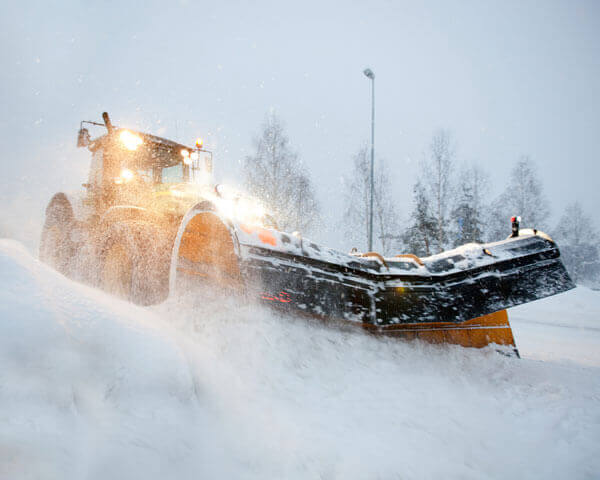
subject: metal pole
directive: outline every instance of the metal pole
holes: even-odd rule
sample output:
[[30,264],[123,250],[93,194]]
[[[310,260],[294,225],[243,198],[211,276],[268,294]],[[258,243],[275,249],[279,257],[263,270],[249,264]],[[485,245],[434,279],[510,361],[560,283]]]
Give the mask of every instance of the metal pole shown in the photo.
[[373,215],[374,193],[374,146],[375,124],[375,79],[373,74],[371,77],[372,94],[371,129],[371,151],[370,174],[370,200],[369,225],[370,223],[369,232],[369,240],[368,251],[373,251]]
[[371,91],[372,95],[371,104],[371,151],[370,174],[370,200],[369,217],[368,240],[368,251],[373,251],[373,215],[374,193],[374,144],[375,122],[375,84],[374,86],[375,75],[370,68],[366,68],[363,72],[365,76],[371,80]]

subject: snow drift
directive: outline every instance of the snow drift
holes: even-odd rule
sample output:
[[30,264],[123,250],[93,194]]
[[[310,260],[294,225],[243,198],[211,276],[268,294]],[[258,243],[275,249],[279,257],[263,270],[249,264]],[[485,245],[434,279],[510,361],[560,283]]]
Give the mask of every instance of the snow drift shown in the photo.
[[[532,337],[547,330],[546,300],[520,309],[513,324],[523,360],[504,357],[489,349],[477,350],[376,338],[362,333],[336,330],[315,322],[280,317],[252,306],[210,304],[195,308],[170,302],[152,309],[139,308],[73,282],[42,265],[15,242],[0,241],[0,478],[9,478],[431,478],[588,478],[600,471],[600,363],[592,352],[598,348],[591,334],[600,328],[600,302],[595,292],[577,290],[560,296],[567,327],[585,310],[589,322],[578,329],[556,326],[555,342],[567,331],[574,346],[566,352],[548,350]],[[577,345],[588,351],[578,358]]]

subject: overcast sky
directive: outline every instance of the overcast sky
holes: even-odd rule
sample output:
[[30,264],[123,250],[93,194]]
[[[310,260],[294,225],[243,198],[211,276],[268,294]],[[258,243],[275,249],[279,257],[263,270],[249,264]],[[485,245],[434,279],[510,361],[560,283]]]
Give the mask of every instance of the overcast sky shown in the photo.
[[417,166],[435,129],[449,128],[457,143],[457,160],[478,164],[491,172],[495,196],[504,188],[511,165],[524,153],[536,160],[556,219],[565,203],[578,199],[600,224],[600,161],[600,3],[592,1],[538,2],[509,1],[415,2],[386,1],[352,2],[209,2],[175,1],[167,2],[83,1],[2,2],[0,59],[2,63],[0,132],[3,168],[0,195],[4,223],[13,222],[16,215],[36,225],[52,192],[65,188],[76,188],[86,179],[87,155],[73,147],[80,119],[100,120],[101,111],[109,110],[114,122],[189,143],[201,135],[215,152],[216,171],[220,181],[238,183],[239,165],[251,147],[266,113],[272,108],[285,120],[291,141],[312,174],[329,226],[318,239],[340,246],[343,242],[335,223],[341,220],[341,177],[351,164],[351,155],[370,138],[370,91],[362,70],[369,65],[376,73],[376,151],[391,167],[399,209],[407,215]]

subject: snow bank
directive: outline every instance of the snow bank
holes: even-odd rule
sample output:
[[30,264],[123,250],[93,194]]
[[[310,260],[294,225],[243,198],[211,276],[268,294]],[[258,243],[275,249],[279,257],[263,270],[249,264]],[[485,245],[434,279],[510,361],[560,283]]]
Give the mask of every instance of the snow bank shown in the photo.
[[[192,451],[205,458],[208,439],[190,425],[202,426],[206,415],[198,409],[197,392],[189,366],[171,332],[150,313],[70,281],[31,258],[24,248],[15,242],[1,241],[0,246],[0,433],[0,478],[136,478],[140,474],[166,478],[179,470],[180,459],[186,462],[193,461]],[[193,468],[202,467],[202,462],[194,462]]]
[[[600,368],[571,362],[505,358],[491,349],[477,350],[376,338],[301,320],[280,317],[251,306],[208,304],[193,308],[172,302],[150,309],[140,309],[68,280],[35,261],[17,244],[0,241],[0,415],[0,478],[360,478],[592,478],[600,469]],[[516,332],[518,344],[524,352],[523,339]],[[571,301],[570,293],[562,295],[563,302]]]
[[543,360],[566,361],[600,367],[600,292],[592,290],[586,287],[580,286],[566,294],[553,296],[546,299],[510,309],[509,317],[519,348],[527,358]]

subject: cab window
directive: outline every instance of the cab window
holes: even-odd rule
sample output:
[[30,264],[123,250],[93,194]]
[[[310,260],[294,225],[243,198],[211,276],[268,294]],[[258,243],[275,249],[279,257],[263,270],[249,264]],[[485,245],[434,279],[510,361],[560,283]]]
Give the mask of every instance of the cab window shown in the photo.
[[161,169],[161,183],[184,183],[184,168],[181,163],[169,167],[165,167]]

